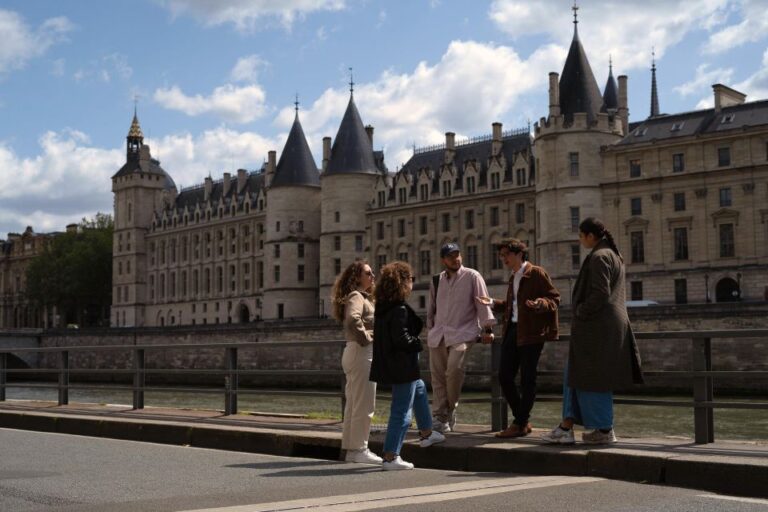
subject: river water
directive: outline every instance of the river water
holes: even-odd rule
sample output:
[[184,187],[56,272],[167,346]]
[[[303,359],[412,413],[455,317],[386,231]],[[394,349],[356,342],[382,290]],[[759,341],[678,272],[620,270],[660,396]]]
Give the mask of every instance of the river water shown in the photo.
[[[615,405],[615,426],[617,435],[635,437],[668,436],[693,437],[693,408]],[[239,394],[238,405],[241,412],[285,413],[300,414],[316,418],[341,418],[341,399],[332,397],[307,397],[263,394],[257,391],[253,394]],[[717,440],[751,440],[768,441],[768,410],[715,409],[715,435]],[[154,391],[145,393],[145,406],[196,409],[223,410],[224,397],[222,393],[191,393],[175,391]],[[130,405],[132,401],[132,392],[119,390],[70,389],[70,403],[88,403]],[[560,402],[537,402],[531,420],[535,427],[544,428],[554,427],[560,419]],[[490,425],[490,403],[475,404],[460,404],[458,411],[458,423]],[[7,391],[7,399],[57,401],[57,390],[26,387],[9,387]],[[374,425],[384,429],[388,417],[389,401],[382,398],[377,401]],[[717,401],[747,401],[768,402],[768,397],[742,398],[731,398],[716,396]],[[478,392],[464,392],[462,398],[488,398],[488,393]],[[677,400],[691,400],[688,396],[647,396],[646,398]],[[641,398],[633,394],[632,398]],[[13,383],[17,386],[24,383]]]

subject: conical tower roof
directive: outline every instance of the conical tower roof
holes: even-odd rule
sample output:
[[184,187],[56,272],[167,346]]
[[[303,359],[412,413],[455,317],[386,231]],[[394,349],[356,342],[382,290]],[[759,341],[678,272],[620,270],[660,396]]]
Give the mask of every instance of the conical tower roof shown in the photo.
[[275,174],[271,183],[271,188],[282,186],[320,186],[318,169],[310,150],[298,116],[298,110],[294,122],[276,167]]
[[351,93],[349,102],[332,147],[330,159],[325,174],[349,174],[356,173],[373,174],[378,173],[374,158],[371,141],[365,129]]
[[574,113],[586,113],[589,121],[594,121],[603,103],[603,99],[578,35],[576,14],[574,8],[574,35],[562,73],[559,85],[560,95],[559,99],[561,111],[567,122],[572,121]]
[[610,110],[618,110],[618,89],[616,81],[612,73],[612,63],[609,63],[609,75],[605,87],[603,95],[603,104],[600,112],[607,112]]
[[127,137],[132,138],[143,138],[143,133],[142,133],[136,112],[134,112],[133,120],[130,127],[129,132]]
[[655,54],[654,52],[652,63],[652,81],[651,98],[650,113],[650,117],[654,117],[660,115],[659,103],[658,96],[656,75]]

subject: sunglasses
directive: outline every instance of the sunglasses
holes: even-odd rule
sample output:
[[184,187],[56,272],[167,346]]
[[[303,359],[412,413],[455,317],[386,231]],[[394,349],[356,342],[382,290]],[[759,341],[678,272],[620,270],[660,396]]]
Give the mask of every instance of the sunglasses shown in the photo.
[[371,277],[374,277],[374,275],[373,271],[367,270],[369,271],[364,271],[364,274]]

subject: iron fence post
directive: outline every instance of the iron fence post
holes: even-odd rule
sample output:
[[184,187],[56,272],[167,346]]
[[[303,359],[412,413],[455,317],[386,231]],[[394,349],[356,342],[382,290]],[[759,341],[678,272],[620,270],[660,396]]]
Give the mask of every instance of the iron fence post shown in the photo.
[[225,354],[227,374],[225,378],[225,415],[232,415],[237,414],[238,410],[237,397],[238,382],[237,365],[237,347],[226,347]]
[[67,350],[62,350],[59,354],[59,365],[58,388],[58,405],[68,405],[69,401],[68,387],[69,385],[69,359]]
[[133,354],[134,373],[133,380],[133,409],[144,409],[144,400],[145,394],[144,390],[145,386],[145,353],[144,349],[134,349]]
[[494,432],[504,430],[508,424],[508,410],[506,401],[503,396],[499,382],[498,377],[499,368],[500,364],[501,344],[495,342],[491,344],[491,427]]
[[6,401],[6,388],[7,376],[6,372],[7,368],[7,353],[0,353],[0,401]]
[[[702,402],[713,402],[713,380],[711,376],[696,376],[693,380],[694,420],[695,443],[704,444],[714,442],[714,418],[712,406],[703,405]],[[693,338],[692,343],[693,371],[712,371],[711,338]]]

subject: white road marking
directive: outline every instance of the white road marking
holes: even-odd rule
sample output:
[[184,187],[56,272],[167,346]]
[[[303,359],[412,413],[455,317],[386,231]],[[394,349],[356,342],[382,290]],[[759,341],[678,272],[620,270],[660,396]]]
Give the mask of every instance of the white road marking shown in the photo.
[[722,500],[731,501],[735,501],[739,502],[756,504],[760,504],[768,506],[768,499],[747,498],[743,497],[726,496],[718,495],[702,494],[697,496],[699,497]]
[[545,477],[513,477],[496,479],[478,480],[442,485],[437,485],[355,494],[313,498],[227,507],[190,510],[184,512],[272,512],[306,510],[321,510],[331,512],[351,512],[398,506],[447,501],[510,492],[564,485],[586,484],[605,480],[601,478],[585,477]]

